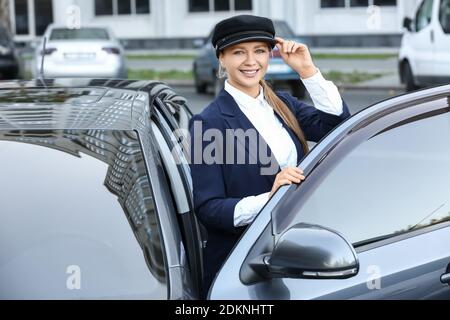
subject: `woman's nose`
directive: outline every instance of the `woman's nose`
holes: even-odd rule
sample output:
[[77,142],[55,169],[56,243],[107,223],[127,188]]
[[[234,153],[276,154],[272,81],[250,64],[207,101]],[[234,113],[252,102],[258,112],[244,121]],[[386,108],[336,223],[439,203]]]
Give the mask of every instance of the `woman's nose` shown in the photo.
[[245,64],[249,65],[253,65],[257,63],[256,62],[255,55],[251,53],[247,54],[246,57]]

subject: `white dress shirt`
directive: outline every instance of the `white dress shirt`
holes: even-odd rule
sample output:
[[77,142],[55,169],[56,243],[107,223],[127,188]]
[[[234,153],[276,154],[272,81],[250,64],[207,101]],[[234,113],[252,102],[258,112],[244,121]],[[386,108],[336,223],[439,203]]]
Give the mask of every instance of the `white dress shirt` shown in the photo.
[[[265,99],[262,87],[258,97],[254,98],[244,93],[230,84],[227,80],[225,83],[225,89],[234,99],[241,110],[254,126],[270,148],[281,169],[297,166],[298,162],[296,148],[289,134],[275,114],[273,109]],[[319,70],[314,76],[302,80],[313,101],[314,106],[321,111],[338,116],[342,114],[343,110],[343,103],[341,97],[337,88],[333,82],[325,80]],[[256,196],[248,197],[243,199],[236,205],[234,213],[234,224],[236,228],[250,224],[269,199],[270,192]]]

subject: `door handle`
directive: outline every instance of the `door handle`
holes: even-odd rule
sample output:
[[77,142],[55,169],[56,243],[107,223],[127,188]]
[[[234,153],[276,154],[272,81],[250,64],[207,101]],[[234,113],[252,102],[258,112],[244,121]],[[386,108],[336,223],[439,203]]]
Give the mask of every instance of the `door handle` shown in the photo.
[[445,273],[447,274],[443,274],[441,277],[441,281],[443,284],[447,284],[450,285],[450,273]]

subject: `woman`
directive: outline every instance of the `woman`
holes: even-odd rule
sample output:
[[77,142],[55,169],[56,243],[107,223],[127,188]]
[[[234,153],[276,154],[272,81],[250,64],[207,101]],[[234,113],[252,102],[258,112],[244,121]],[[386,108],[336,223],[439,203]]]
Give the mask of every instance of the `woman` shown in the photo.
[[[220,65],[220,74],[227,74],[225,88],[202,113],[193,117],[190,124],[191,144],[191,168],[195,210],[200,222],[207,228],[208,240],[204,252],[204,295],[209,287],[216,273],[247,225],[251,223],[272,195],[283,185],[300,184],[305,178],[301,169],[295,167],[308,151],[307,141],[318,141],[336,126],[350,116],[347,106],[343,102],[335,85],[325,80],[314,64],[307,46],[275,37],[274,25],[270,19],[255,16],[243,15],[224,20],[216,25],[212,40]],[[268,68],[271,51],[276,45],[284,62],[299,74],[314,103],[314,107],[306,105],[287,93],[275,93],[263,80]]]

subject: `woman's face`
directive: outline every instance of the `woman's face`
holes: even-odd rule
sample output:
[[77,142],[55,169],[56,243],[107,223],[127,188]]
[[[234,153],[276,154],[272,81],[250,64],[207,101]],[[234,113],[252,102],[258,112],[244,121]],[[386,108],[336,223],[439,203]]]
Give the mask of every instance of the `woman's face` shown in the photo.
[[269,64],[270,52],[268,44],[264,42],[245,42],[227,48],[220,54],[219,59],[225,68],[228,75],[228,80],[231,85],[252,96],[255,97],[259,94],[259,83],[265,76]]

